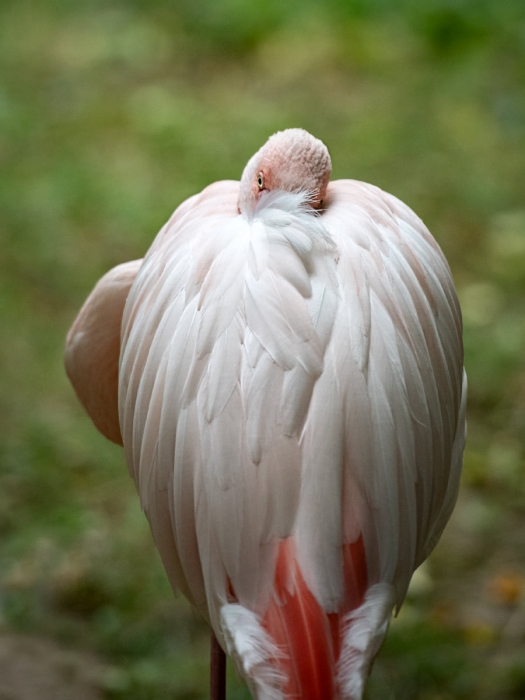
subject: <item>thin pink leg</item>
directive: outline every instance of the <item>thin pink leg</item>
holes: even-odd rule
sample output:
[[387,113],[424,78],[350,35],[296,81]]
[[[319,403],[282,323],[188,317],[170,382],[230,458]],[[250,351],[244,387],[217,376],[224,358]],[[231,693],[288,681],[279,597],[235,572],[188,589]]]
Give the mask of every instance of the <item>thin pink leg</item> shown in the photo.
[[211,653],[210,676],[210,688],[211,700],[225,700],[226,696],[226,656],[219,644],[212,629],[211,634]]

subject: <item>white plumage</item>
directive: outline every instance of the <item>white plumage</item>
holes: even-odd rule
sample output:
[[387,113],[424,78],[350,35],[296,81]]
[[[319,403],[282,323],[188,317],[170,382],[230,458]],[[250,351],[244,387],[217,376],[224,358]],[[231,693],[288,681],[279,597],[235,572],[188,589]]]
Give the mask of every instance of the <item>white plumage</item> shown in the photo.
[[[427,229],[407,206],[373,186],[349,180],[330,183],[323,170],[317,188],[301,189],[300,175],[283,178],[290,191],[272,187],[283,168],[300,171],[308,155],[295,158],[294,148],[316,154],[313,163],[327,164],[316,152],[319,142],[297,129],[277,135],[249,162],[241,183],[219,182],[182,204],[159,234],[137,273],[123,311],[119,379],[119,414],[126,457],[170,580],[204,614],[259,698],[360,698],[368,670],[385,634],[392,608],[401,605],[413,571],[433,549],[450,515],[457,496],[465,433],[466,382],[462,366],[461,316],[448,264]],[[67,369],[78,392],[84,371],[70,350]],[[83,335],[83,342],[97,344],[99,339]],[[324,200],[322,213],[312,209]],[[305,638],[303,652],[297,638]]]

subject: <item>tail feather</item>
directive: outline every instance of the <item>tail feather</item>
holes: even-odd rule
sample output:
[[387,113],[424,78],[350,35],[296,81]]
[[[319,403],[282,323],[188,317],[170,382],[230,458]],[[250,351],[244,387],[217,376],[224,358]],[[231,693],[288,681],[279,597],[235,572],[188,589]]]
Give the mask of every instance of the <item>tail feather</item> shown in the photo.
[[288,680],[285,686],[286,697],[308,700],[326,700],[337,696],[337,666],[340,654],[342,634],[341,621],[344,615],[362,604],[367,583],[366,562],[362,539],[343,548],[343,573],[345,580],[345,597],[342,608],[338,613],[327,614],[307,586],[297,562],[293,538],[289,538],[281,543],[277,560],[273,595],[262,624],[278,646],[287,652],[277,663]]
[[288,679],[285,689],[286,697],[304,698],[304,700],[317,700],[334,697],[334,678],[335,660],[330,627],[327,616],[306,585],[304,579],[293,555],[290,539],[281,544],[276,566],[275,593],[264,617],[263,625],[279,647],[286,650],[287,656],[279,660],[279,666]]
[[338,698],[342,700],[360,700],[370,666],[384,638],[395,599],[393,587],[385,583],[375,584],[368,589],[365,554],[362,539],[343,548],[343,573],[345,580],[345,597],[337,613],[326,613],[306,584],[297,560],[293,538],[289,538],[280,544],[276,565],[273,593],[268,607],[262,619],[238,603],[225,605],[221,610],[222,629],[229,653],[233,656],[242,675],[246,677],[251,690],[257,700],[328,700]]
[[221,625],[228,653],[233,659],[240,673],[247,679],[250,689],[257,700],[285,700],[283,689],[286,679],[279,667],[278,663],[284,654],[261,626],[256,614],[235,602],[221,607]]
[[392,610],[396,601],[395,588],[390,584],[383,582],[373,586],[367,591],[364,602],[356,609],[350,612],[343,620],[343,642],[338,667],[338,679],[342,700],[361,700],[365,682],[374,659],[378,652],[388,629]]

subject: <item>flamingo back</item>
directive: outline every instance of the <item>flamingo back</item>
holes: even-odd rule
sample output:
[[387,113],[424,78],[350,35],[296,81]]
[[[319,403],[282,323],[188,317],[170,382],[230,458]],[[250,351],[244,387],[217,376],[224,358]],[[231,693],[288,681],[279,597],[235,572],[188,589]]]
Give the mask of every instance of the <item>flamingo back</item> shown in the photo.
[[119,388],[120,423],[127,460],[170,580],[210,621],[221,644],[229,650],[258,700],[361,698],[367,673],[385,635],[392,609],[401,605],[414,569],[429,555],[448,519],[457,496],[465,433],[465,383],[461,334],[461,317],[450,271],[439,247],[414,213],[394,197],[366,184],[347,180],[329,184],[322,215],[311,211],[304,193],[266,192],[250,216],[237,211],[238,182],[216,183],[182,205],[159,234],[141,266],[126,303],[123,320]]

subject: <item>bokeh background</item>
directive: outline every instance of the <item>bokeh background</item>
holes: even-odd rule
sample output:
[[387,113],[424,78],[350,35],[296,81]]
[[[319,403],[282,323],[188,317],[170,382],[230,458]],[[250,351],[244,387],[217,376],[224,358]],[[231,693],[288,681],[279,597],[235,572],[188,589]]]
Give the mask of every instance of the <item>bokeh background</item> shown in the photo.
[[[197,700],[208,696],[207,628],[180,598],[174,601],[155,552],[120,450],[96,433],[65,378],[61,359],[66,331],[95,281],[114,264],[143,256],[158,230],[178,203],[216,179],[238,178],[246,161],[274,130],[300,125],[324,141],[331,151],[334,175],[370,181],[406,201],[426,222],[450,260],[464,312],[466,361],[470,382],[469,433],[461,495],[453,518],[435,553],[416,575],[408,597],[374,668],[366,697],[411,700],[517,700],[525,697],[525,311],[525,3],[521,0],[289,0],[177,0],[1,0],[0,19],[0,697],[14,699]],[[230,672],[230,699],[246,699],[249,695]]]

